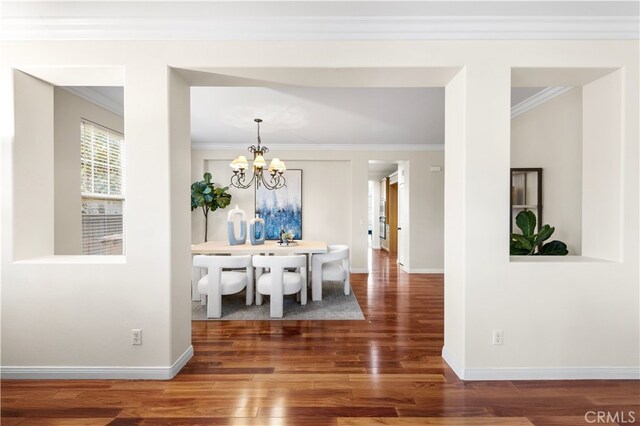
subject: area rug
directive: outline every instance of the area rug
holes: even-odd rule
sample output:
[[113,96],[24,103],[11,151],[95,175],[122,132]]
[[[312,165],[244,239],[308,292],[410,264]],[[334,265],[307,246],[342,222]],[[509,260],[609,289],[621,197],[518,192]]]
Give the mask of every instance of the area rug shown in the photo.
[[327,282],[323,284],[323,300],[318,302],[311,301],[311,288],[308,292],[308,302],[304,307],[297,302],[295,295],[284,296],[283,318],[270,318],[269,296],[263,296],[263,303],[260,307],[254,304],[246,307],[244,291],[234,295],[222,296],[222,317],[207,319],[206,314],[206,307],[199,302],[192,302],[192,320],[208,320],[212,321],[229,320],[364,320],[364,316],[353,291],[346,297],[343,291],[343,284]]

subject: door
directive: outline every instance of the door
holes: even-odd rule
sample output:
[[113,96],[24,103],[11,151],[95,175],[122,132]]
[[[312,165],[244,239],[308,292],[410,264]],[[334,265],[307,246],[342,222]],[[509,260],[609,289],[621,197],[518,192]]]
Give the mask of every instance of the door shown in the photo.
[[398,248],[398,183],[393,184],[389,185],[388,204],[389,208],[389,217],[387,218],[389,226],[389,252],[392,254],[397,254]]
[[406,231],[407,225],[408,204],[407,202],[408,198],[406,192],[406,184],[402,183],[399,183],[398,188],[398,225],[397,229],[398,261],[401,265],[405,265],[405,257]]

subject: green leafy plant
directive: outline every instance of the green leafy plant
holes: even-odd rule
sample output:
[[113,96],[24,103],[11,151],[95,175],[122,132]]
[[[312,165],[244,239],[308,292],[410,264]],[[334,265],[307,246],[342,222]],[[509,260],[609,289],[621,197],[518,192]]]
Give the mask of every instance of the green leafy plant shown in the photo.
[[288,231],[282,234],[282,239],[288,241],[292,241],[294,238],[294,234],[292,231]]
[[227,193],[229,187],[215,188],[213,182],[211,181],[212,177],[211,173],[206,172],[203,176],[204,180],[195,182],[191,186],[191,211],[201,208],[205,218],[205,226],[204,241],[207,242],[208,224],[208,212],[217,210],[218,208],[223,209],[227,207],[231,202],[231,194]]
[[525,209],[517,214],[516,219],[516,224],[523,234],[512,233],[510,241],[510,255],[568,255],[567,245],[560,241],[556,240],[546,243],[543,242],[548,240],[556,229],[547,224],[543,225],[538,233],[534,233],[536,226],[536,217],[534,213]]

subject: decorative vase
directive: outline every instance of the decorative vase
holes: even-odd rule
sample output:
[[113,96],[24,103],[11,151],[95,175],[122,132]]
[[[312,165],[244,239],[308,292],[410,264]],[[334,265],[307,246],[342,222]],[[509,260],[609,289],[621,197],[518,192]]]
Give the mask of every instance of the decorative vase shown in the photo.
[[[231,245],[241,245],[246,243],[246,233],[247,229],[245,212],[236,205],[235,208],[229,211],[227,218],[227,231],[229,243]],[[235,229],[235,223],[237,217],[239,223],[240,233],[239,237],[236,236]]]
[[250,225],[250,240],[252,245],[259,245],[264,244],[265,240],[265,223],[264,219],[260,218],[258,213],[255,218],[251,220]]

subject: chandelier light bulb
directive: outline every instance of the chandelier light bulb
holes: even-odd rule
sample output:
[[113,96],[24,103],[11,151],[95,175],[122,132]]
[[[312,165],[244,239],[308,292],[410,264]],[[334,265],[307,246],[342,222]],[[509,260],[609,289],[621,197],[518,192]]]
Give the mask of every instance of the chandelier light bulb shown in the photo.
[[237,171],[239,168],[238,162],[238,158],[235,158],[229,165],[231,168]]
[[242,155],[238,157],[238,164],[241,169],[247,168],[248,167],[248,163],[247,158],[243,155]]
[[248,167],[248,163],[246,157],[244,156],[239,156],[230,163],[230,167],[236,171],[245,169]]
[[264,168],[264,167],[266,164],[266,162],[263,156],[264,155],[258,154],[254,160],[254,164],[253,162],[254,167],[259,168]]
[[269,171],[279,171],[283,170],[284,164],[279,158],[273,158],[271,162],[269,167]]

